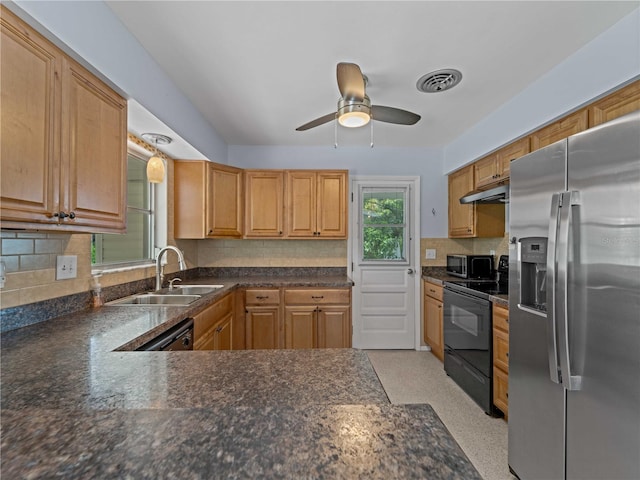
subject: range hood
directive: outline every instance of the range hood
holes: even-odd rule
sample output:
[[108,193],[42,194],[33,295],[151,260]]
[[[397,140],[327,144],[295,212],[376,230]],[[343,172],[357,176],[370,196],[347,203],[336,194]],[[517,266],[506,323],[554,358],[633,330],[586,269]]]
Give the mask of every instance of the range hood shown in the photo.
[[495,203],[493,204],[506,203],[509,201],[509,184],[504,184],[487,190],[474,190],[468,193],[460,199],[460,204],[481,203]]

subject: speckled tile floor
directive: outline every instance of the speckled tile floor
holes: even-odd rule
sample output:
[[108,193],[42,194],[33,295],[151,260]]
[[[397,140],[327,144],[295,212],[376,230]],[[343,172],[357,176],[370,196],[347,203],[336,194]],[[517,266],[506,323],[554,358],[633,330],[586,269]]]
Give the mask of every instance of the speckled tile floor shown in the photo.
[[512,480],[516,478],[508,471],[507,456],[507,423],[502,419],[489,417],[445,373],[441,362],[429,352],[377,350],[368,350],[367,354],[392,404],[403,404],[426,403],[430,404],[468,457],[485,480]]

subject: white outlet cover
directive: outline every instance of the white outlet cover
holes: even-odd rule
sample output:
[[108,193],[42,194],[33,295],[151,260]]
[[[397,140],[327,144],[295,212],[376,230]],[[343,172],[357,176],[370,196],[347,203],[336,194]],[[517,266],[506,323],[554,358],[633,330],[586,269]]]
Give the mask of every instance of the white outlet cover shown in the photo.
[[426,259],[436,259],[436,249],[426,249],[425,256]]
[[56,269],[56,280],[77,278],[77,255],[63,255],[61,256],[57,256]]

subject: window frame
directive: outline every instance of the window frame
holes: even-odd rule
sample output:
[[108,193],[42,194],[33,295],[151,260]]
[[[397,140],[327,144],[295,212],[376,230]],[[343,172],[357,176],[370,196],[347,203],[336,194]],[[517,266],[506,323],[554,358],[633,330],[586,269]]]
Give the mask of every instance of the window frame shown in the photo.
[[[149,258],[130,261],[126,261],[91,263],[92,273],[114,271],[130,268],[154,266],[155,260],[155,253],[158,235],[157,228],[157,216],[158,216],[156,184],[150,184],[149,189],[149,210],[129,205],[128,193],[127,196],[127,223],[130,217],[129,212],[138,212],[149,215],[148,223],[149,235],[147,249],[150,256]],[[153,154],[153,153],[134,143],[129,140],[127,151],[127,163],[130,156],[147,163]],[[93,251],[95,241],[97,254],[98,247],[102,242],[104,235],[109,235],[102,233],[92,234],[91,245]]]
[[[411,261],[411,253],[410,248],[411,234],[410,214],[411,210],[410,201],[410,187],[406,186],[398,185],[381,186],[371,185],[366,186],[360,185],[358,195],[359,200],[358,209],[358,228],[359,244],[358,259],[359,265],[410,265]],[[396,224],[366,224],[363,217],[364,215],[363,206],[365,193],[376,190],[389,193],[398,192],[403,194],[403,216],[404,222]],[[405,258],[395,259],[364,259],[364,229],[368,227],[373,227],[380,228],[389,227],[396,228],[401,227],[403,230],[403,238],[402,253]]]

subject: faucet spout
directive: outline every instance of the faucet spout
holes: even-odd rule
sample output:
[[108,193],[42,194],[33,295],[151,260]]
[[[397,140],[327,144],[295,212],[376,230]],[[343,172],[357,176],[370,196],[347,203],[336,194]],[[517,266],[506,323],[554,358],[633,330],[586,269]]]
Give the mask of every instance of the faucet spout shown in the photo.
[[163,268],[161,263],[163,255],[169,250],[173,251],[177,254],[179,263],[180,270],[186,270],[186,264],[184,258],[183,252],[181,250],[174,246],[169,245],[162,248],[159,252],[156,259],[156,285],[155,290],[157,291],[161,289],[164,278]]

